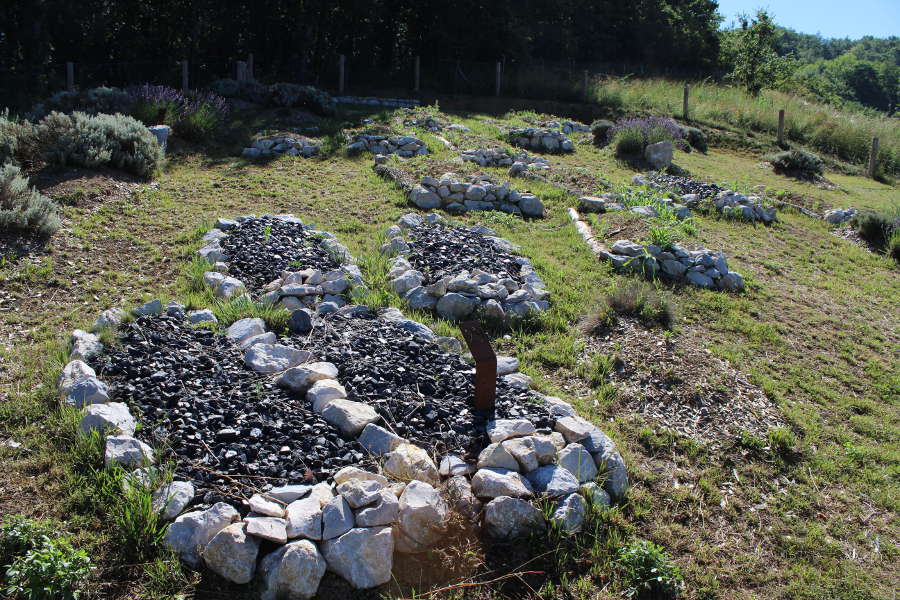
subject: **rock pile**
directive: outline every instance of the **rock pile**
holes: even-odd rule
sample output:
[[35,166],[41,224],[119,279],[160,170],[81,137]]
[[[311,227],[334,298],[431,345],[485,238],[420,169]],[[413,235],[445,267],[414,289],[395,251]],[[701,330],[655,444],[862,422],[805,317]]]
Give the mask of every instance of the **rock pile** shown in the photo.
[[461,151],[460,155],[463,160],[475,162],[483,167],[510,167],[509,176],[515,176],[529,170],[546,171],[550,169],[550,163],[546,158],[530,155],[526,152],[511,154],[508,150],[497,148],[481,148]]
[[309,157],[319,154],[321,144],[313,140],[305,138],[281,137],[274,138],[264,138],[255,140],[251,146],[243,149],[241,156],[248,158],[256,158],[274,155],[287,155]]
[[[584,213],[601,213],[626,210],[626,206],[621,202],[622,196],[616,193],[604,193],[597,197],[593,196],[584,196],[579,199],[578,210]],[[649,217],[660,217],[660,211],[670,210],[679,221],[692,217],[691,210],[685,205],[676,203],[668,198],[659,198],[655,205],[647,205],[631,206],[630,211],[636,214]]]
[[824,219],[829,223],[833,225],[841,225],[851,220],[858,212],[856,208],[847,208],[845,209],[836,209],[828,210],[824,215]]
[[[766,207],[759,196],[749,196],[728,190],[724,190],[717,195],[712,203],[714,208],[724,216],[751,221],[760,221],[767,225],[776,220],[776,209],[772,207]],[[687,196],[682,196],[682,200],[689,206],[698,202],[700,198]]]
[[546,123],[543,126],[550,129],[559,129],[564,134],[569,135],[575,133],[586,133],[591,131],[590,126],[583,123],[565,120],[561,122],[554,121]]
[[415,156],[428,154],[428,149],[425,142],[414,137],[402,135],[372,135],[360,133],[353,136],[350,144],[345,148],[350,153],[366,151],[376,154],[386,155],[393,154],[407,158]]
[[615,270],[641,274],[650,279],[661,278],[670,282],[685,282],[702,288],[732,291],[741,291],[744,287],[744,279],[739,273],[729,270],[725,256],[722,252],[714,253],[703,248],[695,250],[686,250],[675,244],[665,250],[657,246],[651,245],[644,246],[627,240],[617,240],[608,251],[603,251],[602,256],[611,262]]
[[[709,206],[724,216],[751,221],[760,221],[766,224],[774,222],[777,217],[775,208],[765,205],[761,197],[738,193],[713,184],[704,184],[685,177],[681,177],[651,172],[646,175],[635,175],[632,181],[633,185],[647,186],[659,190],[678,190],[681,194],[680,199],[682,204],[692,209],[699,209]],[[713,198],[710,204],[703,201]]]
[[519,147],[528,148],[537,151],[562,153],[569,152],[574,152],[575,148],[573,143],[562,131],[551,129],[522,128],[510,130],[507,135],[508,141],[512,144]]
[[417,207],[424,210],[442,208],[452,213],[461,213],[474,210],[497,210],[526,217],[543,218],[545,209],[543,202],[535,195],[527,191],[521,192],[510,188],[509,181],[499,185],[490,176],[475,176],[467,182],[454,173],[445,173],[438,179],[431,177],[424,177],[419,184],[414,186],[409,193],[409,199]]
[[390,241],[382,247],[382,252],[395,256],[389,273],[392,289],[407,300],[412,308],[419,310],[435,310],[441,317],[454,321],[477,315],[501,321],[510,317],[520,317],[549,310],[549,294],[543,281],[526,258],[511,254],[517,248],[508,241],[498,237],[494,231],[482,226],[470,228],[445,226],[437,215],[423,216],[409,213],[387,231]]
[[259,297],[262,302],[281,306],[289,310],[305,307],[316,308],[321,312],[332,312],[346,304],[345,298],[352,288],[363,285],[360,271],[346,247],[337,242],[332,234],[315,230],[292,215],[266,216],[261,217],[245,216],[233,220],[221,219],[203,236],[208,243],[197,252],[212,265],[212,270],[204,273],[204,280],[218,298],[229,299],[245,295],[249,298]]

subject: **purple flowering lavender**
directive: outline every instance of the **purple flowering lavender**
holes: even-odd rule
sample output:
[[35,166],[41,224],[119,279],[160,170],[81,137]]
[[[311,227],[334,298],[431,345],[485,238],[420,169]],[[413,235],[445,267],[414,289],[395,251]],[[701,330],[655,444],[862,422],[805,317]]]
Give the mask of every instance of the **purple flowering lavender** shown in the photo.
[[230,107],[226,99],[210,91],[195,91],[185,94],[169,86],[144,84],[130,87],[126,90],[133,102],[131,110],[132,115],[147,124],[163,123],[172,125],[178,135],[190,139],[199,140],[210,134],[228,114]]
[[623,155],[638,155],[642,153],[644,148],[648,145],[662,141],[675,141],[683,138],[683,131],[673,120],[660,117],[650,116],[652,117],[631,118],[618,121],[608,132],[609,143],[615,140],[617,153]]

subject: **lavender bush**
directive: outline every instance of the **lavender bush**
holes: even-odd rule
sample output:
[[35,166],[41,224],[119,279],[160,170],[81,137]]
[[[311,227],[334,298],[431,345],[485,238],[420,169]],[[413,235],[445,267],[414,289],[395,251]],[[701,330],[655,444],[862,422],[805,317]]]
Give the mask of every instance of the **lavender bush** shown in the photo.
[[186,139],[198,141],[208,137],[225,118],[229,110],[229,105],[223,97],[208,91],[197,91],[186,94],[166,86],[145,84],[128,88],[127,93],[134,100],[130,111],[134,117],[148,125],[163,123],[172,125],[176,133]]
[[642,155],[646,146],[663,141],[675,142],[681,139],[683,135],[681,128],[671,120],[660,117],[643,117],[620,120],[608,132],[610,142],[615,144],[617,154],[625,156]]

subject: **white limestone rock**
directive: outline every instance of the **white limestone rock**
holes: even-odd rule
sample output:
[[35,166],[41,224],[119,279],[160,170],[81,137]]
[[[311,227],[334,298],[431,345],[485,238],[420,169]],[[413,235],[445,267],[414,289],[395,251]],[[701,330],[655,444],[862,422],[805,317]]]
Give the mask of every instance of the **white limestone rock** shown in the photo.
[[136,425],[135,420],[126,404],[115,402],[103,404],[92,404],[85,407],[84,414],[78,427],[82,433],[87,434],[94,430],[120,432],[126,435],[133,436]]
[[396,479],[404,481],[415,480],[423,481],[437,485],[440,480],[439,473],[432,459],[425,450],[412,444],[404,443],[385,456],[384,472]]
[[256,561],[260,544],[259,540],[247,534],[247,523],[233,523],[220,531],[211,539],[202,552],[202,556],[205,563],[212,571],[225,579],[237,584],[246,584],[252,580],[256,569]]
[[261,600],[277,600],[287,598],[294,600],[309,600],[314,597],[327,568],[326,561],[313,542],[305,540],[298,540],[287,544],[264,557],[260,565],[260,572],[263,583],[263,589],[260,596]]
[[390,527],[375,527],[371,528],[354,528],[335,539],[324,542],[321,547],[329,569],[351,584],[354,589],[366,589],[376,587],[387,583],[391,577],[393,552],[395,547],[393,531]]
[[411,481],[405,488],[400,498],[398,524],[395,530],[396,549],[403,553],[416,553],[424,551],[437,543],[444,536],[449,510],[446,503],[437,489],[422,481]]

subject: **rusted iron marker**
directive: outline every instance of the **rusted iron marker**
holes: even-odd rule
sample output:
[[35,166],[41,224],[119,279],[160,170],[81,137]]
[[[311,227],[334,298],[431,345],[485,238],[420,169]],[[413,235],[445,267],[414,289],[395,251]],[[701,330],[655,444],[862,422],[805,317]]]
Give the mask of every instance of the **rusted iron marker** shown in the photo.
[[476,374],[474,408],[477,412],[493,413],[495,408],[497,369],[497,360],[496,355],[490,344],[489,340],[478,321],[465,321],[460,323],[460,329],[476,364]]

